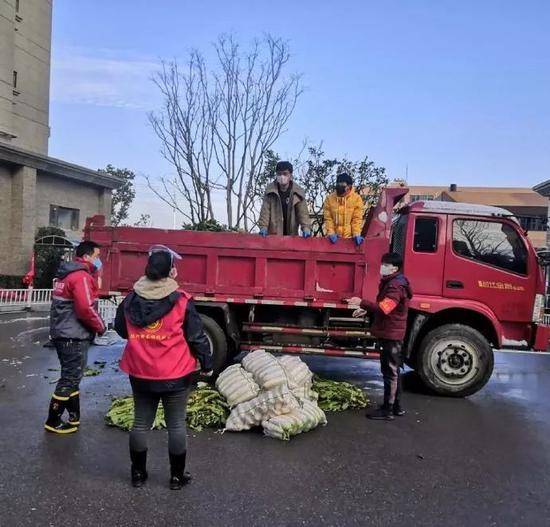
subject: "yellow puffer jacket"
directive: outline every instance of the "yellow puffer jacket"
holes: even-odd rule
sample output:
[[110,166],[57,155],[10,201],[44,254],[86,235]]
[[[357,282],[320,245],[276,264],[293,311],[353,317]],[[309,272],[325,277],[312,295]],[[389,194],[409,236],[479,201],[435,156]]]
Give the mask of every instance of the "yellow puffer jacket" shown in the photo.
[[324,213],[324,230],[326,235],[337,234],[343,238],[349,238],[360,235],[362,230],[365,208],[361,197],[353,188],[350,193],[342,197],[337,196],[335,192],[329,195],[325,200],[323,209]]

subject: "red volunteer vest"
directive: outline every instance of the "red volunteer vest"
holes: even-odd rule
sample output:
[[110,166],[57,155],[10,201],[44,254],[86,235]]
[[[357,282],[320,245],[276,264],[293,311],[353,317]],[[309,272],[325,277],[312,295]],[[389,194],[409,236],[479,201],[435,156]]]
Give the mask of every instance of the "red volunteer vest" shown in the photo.
[[153,380],[166,380],[177,379],[187,375],[196,369],[197,362],[191,353],[183,331],[183,324],[189,296],[180,290],[181,295],[171,311],[162,318],[146,327],[140,327],[133,325],[126,317],[126,323],[128,334],[128,340],[120,364],[120,369],[129,375],[139,378]]

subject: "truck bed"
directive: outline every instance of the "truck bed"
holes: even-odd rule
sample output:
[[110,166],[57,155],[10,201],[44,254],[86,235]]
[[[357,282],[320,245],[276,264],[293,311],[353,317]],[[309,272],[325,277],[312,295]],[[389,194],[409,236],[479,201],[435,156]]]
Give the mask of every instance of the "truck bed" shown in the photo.
[[101,256],[104,262],[101,292],[102,296],[128,292],[144,271],[150,246],[163,243],[182,255],[183,259],[177,262],[178,282],[197,299],[205,299],[247,303],[253,302],[327,307],[327,303],[340,307],[344,298],[351,296],[369,296],[374,294],[379,280],[379,265],[381,254],[388,250],[392,205],[404,192],[400,189],[389,189],[384,191],[377,206],[370,213],[363,232],[366,239],[361,247],[356,247],[352,239],[341,239],[334,245],[324,238],[305,239],[295,236],[270,236],[263,238],[256,234],[224,232],[203,232],[146,228],[106,226],[102,215],[87,219],[85,237],[101,244]]

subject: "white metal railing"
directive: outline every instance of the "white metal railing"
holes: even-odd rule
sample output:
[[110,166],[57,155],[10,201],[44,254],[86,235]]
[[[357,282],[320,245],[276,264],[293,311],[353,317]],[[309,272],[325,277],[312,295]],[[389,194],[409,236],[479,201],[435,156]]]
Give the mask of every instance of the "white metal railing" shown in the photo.
[[0,289],[0,307],[30,307],[37,304],[47,304],[51,302],[52,289]]
[[116,312],[118,305],[122,300],[122,297],[118,297],[115,299],[100,299],[98,305],[98,311],[106,326],[108,327],[114,323]]
[[[50,304],[52,297],[52,289],[0,289],[0,308],[4,307],[15,308],[31,308],[34,306],[42,304]],[[107,324],[114,322],[116,311],[118,304],[123,298],[118,296],[116,300],[106,299],[100,299],[98,303],[98,310],[100,315]]]

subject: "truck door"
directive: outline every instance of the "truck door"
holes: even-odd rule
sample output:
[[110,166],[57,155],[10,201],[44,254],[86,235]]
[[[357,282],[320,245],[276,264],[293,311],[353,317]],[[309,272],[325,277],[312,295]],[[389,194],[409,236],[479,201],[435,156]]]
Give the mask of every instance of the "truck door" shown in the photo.
[[486,304],[495,314],[499,320],[513,322],[529,322],[532,316],[533,298],[531,280],[528,275],[529,253],[524,239],[513,223],[488,219],[449,217],[444,285],[444,297],[474,300]]
[[409,217],[404,263],[404,272],[411,282],[414,294],[431,295],[441,296],[444,268],[446,223],[445,216],[417,214],[413,214]]

